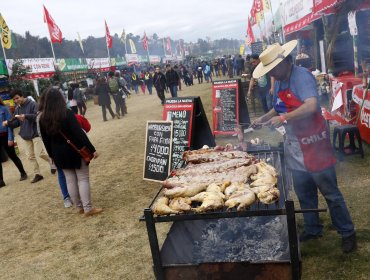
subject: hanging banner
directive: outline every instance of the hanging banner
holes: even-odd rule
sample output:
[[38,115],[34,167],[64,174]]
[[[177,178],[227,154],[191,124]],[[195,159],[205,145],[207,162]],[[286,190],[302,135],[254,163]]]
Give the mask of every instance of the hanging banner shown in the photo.
[[149,62],[148,57],[147,55],[138,55],[139,61],[139,63]]
[[313,6],[313,2],[304,0],[291,0],[285,2],[284,9],[283,8],[284,13],[283,15],[285,24],[284,29],[285,34],[289,34],[298,31],[308,25],[312,22],[320,17],[320,16],[312,12]]
[[63,72],[78,71],[86,71],[88,68],[88,64],[87,66],[86,60],[79,58],[81,59],[71,58],[67,58],[63,59],[57,59],[57,63],[59,70]]
[[[31,58],[29,59],[20,59],[22,62],[24,67],[29,68],[29,73],[24,77],[27,79],[48,78],[54,75],[55,71],[54,65],[53,58]],[[10,76],[12,72],[13,63],[14,64],[16,60],[12,59],[7,59],[6,62],[8,68],[9,74]]]
[[104,71],[109,71],[111,67],[109,58],[86,58],[87,66],[88,64],[88,69],[101,69],[99,70],[106,72]]
[[127,54],[125,55],[127,63],[130,64],[135,63],[139,63],[139,56],[136,54]]
[[160,63],[161,59],[160,56],[152,55],[149,56],[150,63],[156,64],[154,63]]
[[313,3],[313,11],[316,15],[316,13],[321,13],[330,8],[334,7],[339,1],[337,0],[314,0]]

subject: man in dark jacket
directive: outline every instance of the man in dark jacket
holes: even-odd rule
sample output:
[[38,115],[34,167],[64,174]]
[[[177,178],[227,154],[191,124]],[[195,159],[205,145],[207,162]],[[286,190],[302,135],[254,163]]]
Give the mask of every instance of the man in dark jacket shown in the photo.
[[169,89],[172,97],[177,97],[177,89],[179,82],[179,76],[176,71],[172,68],[170,64],[167,64],[166,67],[166,82]]
[[161,100],[161,104],[163,105],[165,101],[165,93],[164,93],[166,85],[166,79],[165,75],[161,72],[159,67],[156,67],[155,69],[155,73],[153,77],[153,82],[155,89],[156,87],[157,94],[160,100]]
[[39,136],[37,131],[36,120],[38,109],[37,103],[23,96],[23,93],[19,90],[13,90],[10,95],[13,100],[17,105],[14,114],[14,121],[4,121],[2,126],[8,126],[12,128],[20,127],[20,131],[19,134],[23,140],[26,148],[26,152],[28,159],[31,163],[33,165],[34,177],[30,183],[35,183],[43,179],[43,177],[40,172],[40,168],[36,158],[37,157],[49,162],[49,158],[44,148],[42,141]]

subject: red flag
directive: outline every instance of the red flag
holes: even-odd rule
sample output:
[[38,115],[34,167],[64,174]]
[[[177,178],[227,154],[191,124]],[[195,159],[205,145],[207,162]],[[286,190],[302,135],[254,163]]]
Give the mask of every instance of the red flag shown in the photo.
[[107,48],[111,48],[112,46],[112,37],[110,35],[109,29],[105,20],[106,35],[106,40]]
[[255,39],[251,25],[250,19],[248,19],[247,35],[246,39],[246,43],[249,47],[250,46],[252,42],[253,44],[255,41]]
[[170,37],[167,37],[167,39],[166,50],[172,54],[171,43]]
[[146,50],[148,50],[148,42],[147,37],[145,31],[144,33],[143,44],[143,48]]
[[57,25],[53,19],[50,15],[48,11],[44,5],[44,22],[46,22],[47,23],[50,35],[51,42],[57,42],[62,43],[62,33],[60,29]]

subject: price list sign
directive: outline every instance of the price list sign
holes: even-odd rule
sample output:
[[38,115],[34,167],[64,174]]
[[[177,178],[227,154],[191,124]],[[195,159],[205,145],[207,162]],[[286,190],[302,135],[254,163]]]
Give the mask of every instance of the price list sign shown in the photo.
[[168,177],[170,169],[171,163],[172,135],[172,131],[173,123],[170,121],[147,121],[146,136],[144,166],[144,172],[143,176],[145,180],[158,181],[164,181]]
[[225,81],[220,81],[214,82],[212,87],[213,91],[212,105],[213,109],[213,134],[235,134],[235,129],[239,123],[239,85],[237,80],[227,80]]
[[164,107],[163,115],[163,119],[169,121],[173,121],[173,133],[172,150],[171,165],[171,169],[175,169],[178,165],[182,158],[183,152],[187,150],[191,147],[192,131],[193,122],[194,100],[193,98],[172,98],[166,100]]

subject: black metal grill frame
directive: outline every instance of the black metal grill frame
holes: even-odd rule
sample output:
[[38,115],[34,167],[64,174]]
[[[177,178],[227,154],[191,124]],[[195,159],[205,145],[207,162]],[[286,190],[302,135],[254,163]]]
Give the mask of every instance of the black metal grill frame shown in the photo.
[[[260,159],[266,159],[269,154],[274,162],[272,165],[277,169],[279,175],[278,182],[278,186],[280,193],[280,197],[279,202],[266,206],[262,206],[258,203],[246,210],[239,212],[235,210],[230,211],[220,210],[203,213],[190,213],[161,216],[157,216],[153,214],[151,207],[158,197],[162,192],[162,188],[155,196],[148,208],[144,209],[144,216],[139,219],[145,221],[152,255],[154,272],[155,276],[157,280],[165,280],[163,267],[161,262],[161,258],[155,223],[191,220],[212,219],[229,218],[255,216],[270,216],[285,215],[287,220],[289,240],[290,260],[293,280],[299,280],[301,276],[300,254],[299,250],[295,214],[303,211],[297,211],[295,210],[293,201],[289,194],[292,187],[290,183],[289,176],[285,165],[284,154],[282,150],[278,148],[273,148],[267,151],[265,150],[259,151],[257,150],[249,153]],[[317,209],[309,211],[321,211]]]

